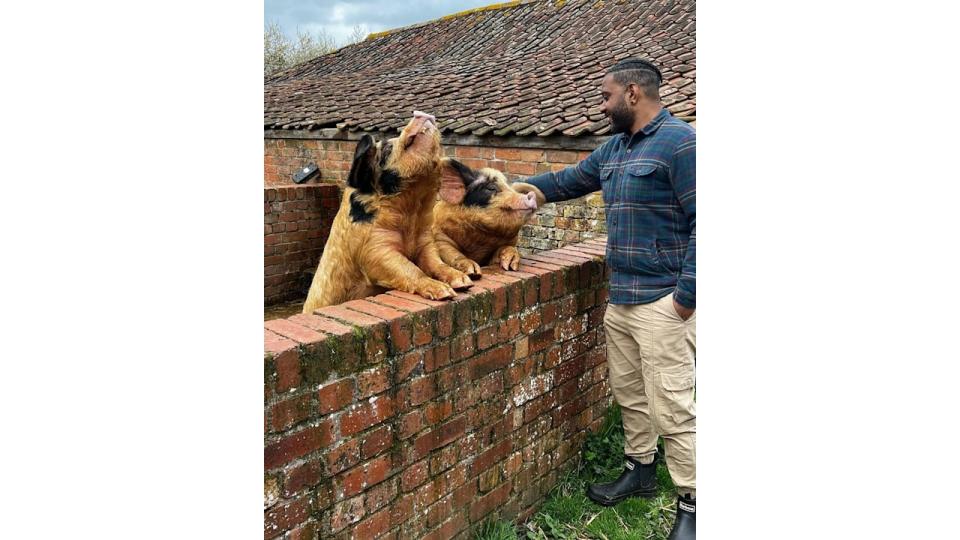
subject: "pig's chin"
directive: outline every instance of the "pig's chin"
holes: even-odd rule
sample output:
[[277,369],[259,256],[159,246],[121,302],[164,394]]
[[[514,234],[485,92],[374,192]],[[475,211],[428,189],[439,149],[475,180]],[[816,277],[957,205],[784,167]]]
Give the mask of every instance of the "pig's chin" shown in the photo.
[[522,219],[525,223],[535,213],[536,209],[524,208],[509,208],[502,208],[511,218]]

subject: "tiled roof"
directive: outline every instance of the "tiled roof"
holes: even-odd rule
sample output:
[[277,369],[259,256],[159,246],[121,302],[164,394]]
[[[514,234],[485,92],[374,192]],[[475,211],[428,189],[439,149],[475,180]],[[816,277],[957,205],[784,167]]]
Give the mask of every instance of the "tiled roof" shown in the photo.
[[623,57],[638,56],[654,60],[663,73],[662,102],[676,117],[695,119],[695,0],[533,0],[478,9],[409,27],[369,36],[366,40],[285,70],[265,80],[264,129],[314,129],[335,127],[352,131],[389,131],[403,127],[415,109],[435,114],[442,133],[507,136],[602,135],[609,133],[609,122],[600,112],[600,85],[605,69]]

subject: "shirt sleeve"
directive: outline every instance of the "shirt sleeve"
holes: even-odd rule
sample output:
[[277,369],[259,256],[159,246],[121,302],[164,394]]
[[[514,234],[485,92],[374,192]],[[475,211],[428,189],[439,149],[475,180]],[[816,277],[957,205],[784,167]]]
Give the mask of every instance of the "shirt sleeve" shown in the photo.
[[548,172],[528,178],[524,182],[534,185],[541,191],[548,202],[553,202],[573,199],[596,191],[601,189],[600,172],[600,166],[603,162],[609,145],[613,138],[599,147],[583,160],[576,165],[568,167],[558,172]]
[[690,236],[675,295],[676,301],[687,308],[695,309],[696,305],[696,158],[696,135],[693,131],[689,136],[685,137],[674,152],[670,171],[671,181],[675,195],[680,204],[688,222],[690,230]]

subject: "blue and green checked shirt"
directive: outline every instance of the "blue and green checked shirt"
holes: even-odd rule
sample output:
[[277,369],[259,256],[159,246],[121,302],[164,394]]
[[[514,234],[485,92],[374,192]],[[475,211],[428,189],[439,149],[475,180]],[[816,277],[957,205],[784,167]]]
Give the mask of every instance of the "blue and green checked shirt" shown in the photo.
[[696,204],[696,143],[695,130],[663,109],[650,123],[633,135],[619,134],[612,137],[578,164],[555,173],[546,173],[524,180],[540,188],[548,202],[572,199],[601,189],[605,207],[608,236],[606,260],[612,270],[608,296],[612,304],[645,304],[659,299],[675,290],[677,302],[689,308],[696,308],[696,264],[695,260]]

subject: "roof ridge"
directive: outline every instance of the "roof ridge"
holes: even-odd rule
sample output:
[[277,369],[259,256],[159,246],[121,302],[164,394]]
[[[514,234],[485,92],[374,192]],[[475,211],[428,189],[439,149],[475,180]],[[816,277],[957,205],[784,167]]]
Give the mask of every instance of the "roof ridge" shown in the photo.
[[533,3],[545,1],[556,1],[562,6],[565,0],[514,0],[506,2],[501,2],[475,8],[465,10],[426,21],[410,25],[368,34],[364,41],[373,40],[393,34],[402,31],[429,25],[437,22],[454,19],[475,13],[505,9],[511,8]]

